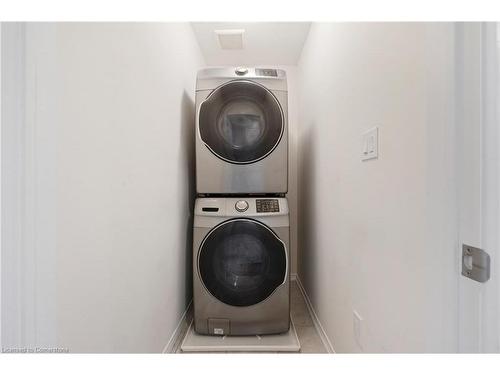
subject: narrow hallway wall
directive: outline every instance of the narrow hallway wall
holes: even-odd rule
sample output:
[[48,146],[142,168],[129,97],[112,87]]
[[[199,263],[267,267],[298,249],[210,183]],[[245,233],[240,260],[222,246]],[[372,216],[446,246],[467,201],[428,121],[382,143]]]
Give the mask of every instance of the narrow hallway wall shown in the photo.
[[[49,347],[65,348],[72,352],[162,352],[191,298],[191,261],[192,205],[194,197],[194,88],[197,69],[205,64],[189,24],[93,23],[32,23],[24,25],[26,38],[26,135],[25,154],[26,215],[22,227],[25,239],[23,260],[24,300],[20,334],[4,338],[4,346]],[[6,326],[10,320],[2,313]]]
[[[339,352],[448,352],[457,350],[457,267],[453,151],[453,51],[454,45],[453,24],[405,23],[340,23],[336,24],[313,24],[299,62],[299,233],[299,276],[335,350]],[[361,134],[376,125],[379,129],[379,159],[362,162]],[[354,310],[362,318],[358,338],[354,329]]]

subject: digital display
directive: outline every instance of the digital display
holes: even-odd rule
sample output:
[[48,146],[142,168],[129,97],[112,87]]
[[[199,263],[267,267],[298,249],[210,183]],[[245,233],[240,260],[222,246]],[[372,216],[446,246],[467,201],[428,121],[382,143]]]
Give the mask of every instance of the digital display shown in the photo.
[[256,202],[256,209],[257,213],[266,212],[279,212],[279,204],[278,199],[257,199]]
[[275,69],[256,69],[256,75],[263,76],[277,77],[277,70]]

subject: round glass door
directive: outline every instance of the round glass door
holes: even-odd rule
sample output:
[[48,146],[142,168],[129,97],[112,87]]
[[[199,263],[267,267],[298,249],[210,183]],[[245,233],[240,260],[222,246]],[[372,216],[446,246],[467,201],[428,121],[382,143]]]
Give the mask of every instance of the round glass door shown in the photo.
[[223,223],[208,233],[201,245],[198,257],[198,267],[201,278],[207,290],[217,299],[229,305],[236,306],[248,306],[256,304],[264,300],[271,295],[278,286],[282,284],[286,276],[287,268],[286,248],[270,228],[252,219],[233,219]]
[[243,164],[255,162],[267,156],[278,144],[282,136],[284,123],[282,110],[275,96],[263,86],[250,81],[232,81],[214,90],[200,107],[199,120],[199,126],[200,136],[207,146],[215,155],[224,160],[232,163]]

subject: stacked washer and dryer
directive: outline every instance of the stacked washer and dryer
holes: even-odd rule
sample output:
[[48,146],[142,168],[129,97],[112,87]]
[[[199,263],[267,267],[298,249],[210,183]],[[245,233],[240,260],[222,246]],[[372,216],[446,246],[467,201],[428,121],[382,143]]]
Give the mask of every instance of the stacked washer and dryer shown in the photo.
[[193,251],[194,326],[197,333],[211,335],[255,335],[281,333],[290,330],[290,294],[289,213],[286,195],[288,183],[287,81],[285,71],[277,69],[241,68],[209,68],[198,72],[196,87],[196,184],[197,195],[194,217]]

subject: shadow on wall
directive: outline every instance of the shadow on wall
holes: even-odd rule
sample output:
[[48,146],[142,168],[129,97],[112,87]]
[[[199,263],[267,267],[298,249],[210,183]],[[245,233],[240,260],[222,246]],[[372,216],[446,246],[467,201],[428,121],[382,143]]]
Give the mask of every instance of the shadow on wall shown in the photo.
[[300,183],[299,190],[299,210],[300,214],[298,218],[298,239],[300,252],[299,257],[300,259],[298,263],[300,267],[298,270],[299,275],[307,290],[311,290],[309,287],[312,281],[308,279],[315,272],[310,272],[314,262],[314,249],[316,249],[316,239],[315,230],[316,226],[315,201],[314,197],[315,195],[316,167],[317,163],[316,156],[316,149],[314,133],[314,125],[310,124],[302,133],[299,142],[300,157],[299,166],[299,174],[298,179]]
[[185,180],[187,184],[185,199],[185,206],[187,210],[186,234],[185,249],[185,283],[186,287],[185,294],[185,301],[186,307],[192,298],[192,259],[193,217],[195,194],[195,109],[194,102],[184,90],[181,102],[181,130],[180,134],[181,152],[181,159],[185,167]]

